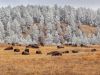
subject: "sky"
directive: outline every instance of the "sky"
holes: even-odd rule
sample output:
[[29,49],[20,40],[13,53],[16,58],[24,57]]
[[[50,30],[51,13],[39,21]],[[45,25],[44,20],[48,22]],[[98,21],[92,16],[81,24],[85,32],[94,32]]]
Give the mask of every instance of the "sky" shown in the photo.
[[89,8],[96,9],[100,8],[100,0],[0,0],[0,7],[4,6],[2,7],[10,5],[11,6],[24,5],[28,5],[26,4],[33,5],[48,5],[53,6],[55,4],[60,5],[58,6],[70,5],[77,8],[78,7],[84,7]]

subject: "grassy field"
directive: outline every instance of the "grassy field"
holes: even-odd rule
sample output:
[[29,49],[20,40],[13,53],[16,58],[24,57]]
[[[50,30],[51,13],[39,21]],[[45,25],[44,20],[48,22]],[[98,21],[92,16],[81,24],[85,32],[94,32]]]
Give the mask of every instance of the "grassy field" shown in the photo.
[[[4,49],[9,46],[7,45],[1,45],[0,48],[0,75],[100,75],[100,46],[98,45],[88,47],[90,48],[78,47],[68,47],[70,46],[63,48],[65,49],[57,49],[56,46],[47,46],[38,48],[42,51],[42,54],[39,55],[35,54],[36,49],[34,49],[30,48],[30,55],[21,55],[21,52],[26,48],[23,46],[16,46],[13,48],[18,48],[22,51],[18,53],[15,53],[13,50],[9,51],[5,51]],[[64,51],[69,49],[70,53],[64,54],[61,56],[53,56],[47,55],[48,52],[55,51]],[[71,49],[72,50],[77,50],[80,52],[76,53],[71,53]],[[98,50],[95,52],[91,52],[91,48],[92,49],[95,48]]]

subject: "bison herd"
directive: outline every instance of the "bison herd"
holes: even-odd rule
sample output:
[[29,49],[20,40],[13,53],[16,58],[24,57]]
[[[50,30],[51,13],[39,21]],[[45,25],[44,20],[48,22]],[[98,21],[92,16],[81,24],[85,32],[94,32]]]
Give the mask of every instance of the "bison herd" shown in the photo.
[[[24,52],[23,50],[21,54],[24,55],[30,55],[30,51],[29,48],[36,48],[36,50],[35,54],[42,54],[42,52],[43,51],[39,50],[39,45],[37,44],[30,44],[25,47]],[[62,51],[52,51],[47,53],[47,55],[56,56],[62,56],[64,54],[71,53],[69,52],[74,53],[79,53],[79,51],[77,50],[69,50],[71,51],[66,50],[64,51],[60,52]],[[20,49],[15,48],[14,50],[14,46],[17,44],[12,43],[12,46],[10,46],[4,49],[5,50],[13,50],[15,52],[20,52]],[[60,45],[56,47],[58,48],[56,49],[63,49],[65,47],[61,45]],[[76,43],[75,45],[69,44],[65,44],[65,46],[70,46],[77,47]],[[88,46],[82,44],[79,46],[83,47],[87,47]],[[91,52],[95,52],[97,50],[95,49],[91,49]],[[20,45],[19,45],[17,46],[22,46]],[[44,45],[43,44],[43,46],[44,46]]]

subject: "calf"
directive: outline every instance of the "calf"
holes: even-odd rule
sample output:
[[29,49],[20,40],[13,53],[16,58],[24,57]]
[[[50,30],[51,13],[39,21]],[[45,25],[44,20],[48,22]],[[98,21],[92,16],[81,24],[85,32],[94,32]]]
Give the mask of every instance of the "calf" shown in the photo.
[[3,50],[13,50],[13,49],[12,45],[11,47],[8,47]]

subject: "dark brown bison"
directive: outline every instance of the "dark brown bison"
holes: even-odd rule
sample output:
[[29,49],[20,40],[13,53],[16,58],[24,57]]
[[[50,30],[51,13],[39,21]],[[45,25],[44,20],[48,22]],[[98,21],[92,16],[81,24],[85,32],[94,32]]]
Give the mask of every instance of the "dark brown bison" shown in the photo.
[[29,52],[29,49],[25,49],[25,52]]
[[24,51],[23,50],[22,55],[29,55],[31,53]]
[[80,44],[81,47],[89,47],[83,44]]
[[65,47],[60,45],[58,46],[56,47],[58,48],[63,48]]
[[53,51],[48,53],[47,54],[47,55],[58,56],[62,56],[62,53],[58,51]]
[[39,44],[42,46],[44,46],[44,44],[42,43]]
[[69,44],[64,44],[65,46],[69,46]]
[[95,49],[91,49],[91,52],[95,52],[97,50]]
[[18,44],[18,46],[23,46],[20,44]]
[[12,46],[15,46],[17,44],[13,43],[12,42]]
[[9,46],[11,43],[8,43]]
[[42,54],[42,53],[39,49],[38,51],[37,49],[36,54]]
[[30,45],[26,46],[26,48],[30,48],[28,47],[34,48],[38,48],[40,47],[36,44],[28,44]]
[[71,46],[73,44],[70,43],[67,45]]
[[64,51],[61,53],[65,53],[63,54],[68,53],[69,53],[69,51]]
[[12,45],[11,47],[8,47],[3,50],[13,50],[13,49]]
[[72,47],[77,47],[77,44],[73,44]]
[[72,46],[72,43],[68,43],[70,44],[65,44],[65,46]]
[[14,49],[14,52],[20,52],[20,49]]
[[78,53],[78,51],[76,50],[72,50],[72,53]]

